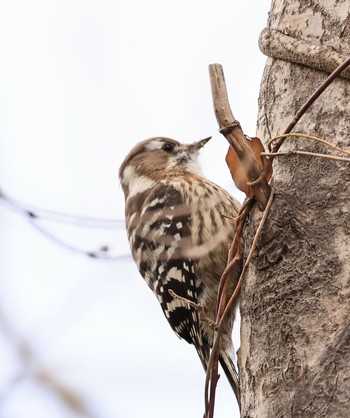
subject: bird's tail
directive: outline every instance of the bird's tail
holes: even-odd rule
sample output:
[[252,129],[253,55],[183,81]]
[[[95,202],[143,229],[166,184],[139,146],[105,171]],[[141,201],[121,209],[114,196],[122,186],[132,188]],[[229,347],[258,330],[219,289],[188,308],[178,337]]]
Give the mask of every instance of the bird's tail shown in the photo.
[[202,339],[200,342],[200,344],[196,343],[194,344],[201,362],[204,370],[206,373],[207,369],[207,366],[209,362],[210,354],[210,349],[207,343],[203,343]]
[[233,362],[231,357],[224,352],[220,352],[219,356],[219,360],[220,364],[223,369],[236,397],[239,406],[240,408],[240,392],[239,377],[235,366]]

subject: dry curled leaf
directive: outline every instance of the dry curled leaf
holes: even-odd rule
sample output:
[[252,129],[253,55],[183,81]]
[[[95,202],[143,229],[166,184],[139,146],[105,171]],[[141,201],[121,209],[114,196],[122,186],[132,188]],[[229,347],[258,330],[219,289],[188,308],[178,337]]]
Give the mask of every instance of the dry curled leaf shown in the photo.
[[[237,188],[245,193],[249,197],[253,196],[252,188],[249,186],[249,182],[247,177],[245,173],[250,168],[248,167],[244,168],[237,156],[232,147],[230,146],[227,153],[226,158],[226,162],[230,170],[233,179]],[[261,153],[265,151],[260,139],[256,137],[252,138],[246,138],[246,140],[254,154],[257,161],[261,170],[261,173],[266,180],[269,181],[272,175],[272,164],[270,159],[265,156],[261,156]]]

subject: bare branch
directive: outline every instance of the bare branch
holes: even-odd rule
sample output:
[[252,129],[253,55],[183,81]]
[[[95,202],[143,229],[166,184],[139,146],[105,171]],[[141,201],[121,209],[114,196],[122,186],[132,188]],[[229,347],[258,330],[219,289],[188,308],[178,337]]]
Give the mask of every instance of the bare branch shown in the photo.
[[69,224],[73,226],[88,228],[98,228],[119,229],[125,222],[121,220],[106,220],[94,218],[80,217],[74,215],[66,214],[48,210],[30,207],[11,198],[0,189],[0,204],[3,204],[7,208],[26,218],[33,227],[47,238],[69,250],[78,254],[86,256],[90,258],[107,260],[108,261],[118,261],[130,259],[130,255],[128,254],[118,255],[112,254],[108,245],[102,245],[100,248],[92,250],[85,250],[72,245],[59,238],[40,223],[40,221],[50,221]]
[[51,221],[70,224],[76,226],[93,228],[124,229],[124,221],[116,219],[102,219],[79,216],[74,215],[30,206],[16,200],[9,196],[0,189],[0,202],[15,211],[29,217],[43,219]]
[[350,162],[350,158],[343,157],[326,154],[322,154],[305,151],[295,150],[291,151],[285,152],[280,152],[272,153],[274,152],[268,153],[262,153],[262,155],[273,157],[280,156],[286,156],[299,155],[315,157],[333,160],[338,161]]
[[350,150],[345,150],[339,147],[332,143],[321,138],[301,133],[290,133],[286,134],[280,135],[273,138],[268,141],[268,147],[269,151],[271,148],[271,144],[281,138],[286,138],[290,137],[303,138],[310,139],[314,141],[319,142],[341,153],[348,154],[350,155]]
[[251,185],[253,192],[263,209],[266,206],[270,192],[270,188],[267,182],[262,176],[262,171],[256,158],[250,147],[238,121],[233,116],[229,103],[223,69],[220,64],[210,64],[209,69],[214,109],[219,126],[220,133],[224,135],[236,154],[240,162]]

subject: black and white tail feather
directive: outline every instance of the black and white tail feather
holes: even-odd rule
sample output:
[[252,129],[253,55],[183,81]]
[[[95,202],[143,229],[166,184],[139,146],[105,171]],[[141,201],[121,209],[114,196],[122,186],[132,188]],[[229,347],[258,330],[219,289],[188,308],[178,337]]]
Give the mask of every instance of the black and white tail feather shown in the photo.
[[239,377],[235,366],[231,357],[224,352],[221,352],[219,356],[219,361],[222,368],[223,369],[232,389],[236,397],[237,401],[240,407],[240,390]]

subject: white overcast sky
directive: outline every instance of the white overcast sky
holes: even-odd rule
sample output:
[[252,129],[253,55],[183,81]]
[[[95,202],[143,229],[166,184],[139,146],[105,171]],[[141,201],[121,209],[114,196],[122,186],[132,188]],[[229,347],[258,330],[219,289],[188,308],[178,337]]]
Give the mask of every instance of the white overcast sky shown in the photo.
[[[270,1],[219,0],[215,1],[115,0],[0,0],[0,188],[13,198],[30,206],[88,217],[123,219],[124,203],[116,172],[127,152],[137,141],[156,135],[170,136],[184,142],[190,142],[212,135],[213,139],[202,151],[201,161],[208,177],[235,193],[224,162],[226,143],[219,133],[212,106],[207,65],[217,62],[223,64],[233,112],[247,134],[255,135],[258,95],[265,59],[258,47],[258,37],[266,23]],[[86,400],[95,418],[176,418],[202,418],[204,374],[194,349],[172,333],[155,299],[129,259],[118,261],[93,260],[59,245],[38,232],[23,216],[0,204],[0,418],[77,418],[57,400],[55,394],[32,376],[45,371],[68,388],[72,388]],[[98,230],[46,222],[39,224],[71,245],[89,251],[107,244],[114,254],[128,254],[128,246],[123,228]],[[233,396],[223,376],[219,383],[216,418],[238,416]],[[21,366],[16,350],[22,340],[30,346],[36,359]]]

